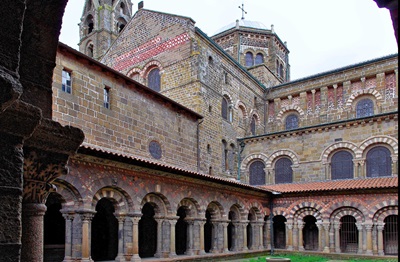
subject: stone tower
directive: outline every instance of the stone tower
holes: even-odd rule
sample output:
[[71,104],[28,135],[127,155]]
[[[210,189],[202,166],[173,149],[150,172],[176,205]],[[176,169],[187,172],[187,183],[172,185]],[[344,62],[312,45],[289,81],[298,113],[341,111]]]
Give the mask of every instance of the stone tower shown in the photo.
[[[267,28],[263,23],[241,19],[222,28],[212,37],[213,40],[250,72],[259,79],[262,83],[268,87],[274,85],[290,81],[289,51],[287,47],[286,42],[282,42],[274,30],[274,26]],[[275,77],[271,77],[272,73]]]
[[86,0],[81,18],[81,22],[79,23],[80,31],[79,51],[99,61],[128,22],[129,22],[132,16],[132,4],[130,0]]

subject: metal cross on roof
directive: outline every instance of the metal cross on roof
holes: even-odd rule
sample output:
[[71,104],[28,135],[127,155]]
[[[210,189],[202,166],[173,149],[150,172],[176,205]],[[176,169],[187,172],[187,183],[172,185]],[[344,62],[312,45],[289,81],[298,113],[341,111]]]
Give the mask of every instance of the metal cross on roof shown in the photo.
[[242,8],[241,6],[237,6],[240,7],[238,8],[242,10],[242,18],[240,19],[244,20],[245,18],[244,19],[244,14],[248,14],[247,13],[244,9],[244,5],[242,2]]

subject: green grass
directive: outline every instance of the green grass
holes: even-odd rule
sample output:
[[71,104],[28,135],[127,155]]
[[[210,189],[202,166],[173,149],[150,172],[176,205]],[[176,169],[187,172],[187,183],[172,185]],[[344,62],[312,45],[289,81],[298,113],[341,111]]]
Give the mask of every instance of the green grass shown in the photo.
[[[320,256],[303,254],[278,254],[278,255],[271,256],[273,257],[290,258],[292,262],[326,262],[330,260],[343,260],[349,262],[378,262],[376,261],[383,262],[398,262],[398,259],[378,259],[380,260],[374,259],[361,259],[356,258],[352,259],[338,258],[332,259],[334,258],[328,258]],[[256,262],[264,262],[266,261],[266,257],[272,257],[270,256],[261,256],[263,257],[252,258],[243,261]]]

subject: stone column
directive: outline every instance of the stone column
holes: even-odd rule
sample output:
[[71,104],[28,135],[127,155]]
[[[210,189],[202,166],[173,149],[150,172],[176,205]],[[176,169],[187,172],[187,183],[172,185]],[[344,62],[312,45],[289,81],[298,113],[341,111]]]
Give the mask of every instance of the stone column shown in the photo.
[[356,226],[358,230],[358,248],[357,252],[358,254],[362,254],[363,252],[363,227],[362,223],[356,223]]
[[192,219],[185,219],[187,223],[187,246],[186,250],[185,255],[189,255],[190,256],[194,255],[194,240],[193,236],[194,224],[194,220]]
[[263,226],[263,222],[258,222],[259,232],[259,244],[258,248],[259,250],[263,250],[264,248],[264,243],[263,239],[264,241]]
[[287,236],[288,236],[286,241],[287,250],[293,250],[293,223],[289,222],[285,222],[287,230]]
[[139,233],[139,229],[138,225],[141,217],[141,214],[134,214],[130,216],[130,218],[132,222],[132,256],[130,261],[133,262],[141,261],[141,259],[139,256],[139,236],[138,238]]
[[269,218],[266,222],[266,239],[265,248],[267,249],[271,249],[272,245],[271,240],[271,230],[270,232],[271,226],[271,222]]
[[24,157],[23,170],[22,219],[22,236],[21,261],[43,261],[43,220],[46,209],[45,202],[49,193],[55,191],[55,187],[51,183],[56,178],[67,173],[66,165],[70,155],[74,154],[78,147],[82,142],[84,138],[83,131],[72,127],[63,127],[59,124],[49,119],[42,119],[41,123],[36,129],[30,138],[25,141],[23,152]]
[[116,216],[118,220],[118,253],[116,259],[115,257],[115,262],[125,262],[124,251],[123,247],[124,243],[124,229],[125,215],[116,215]]
[[303,221],[299,221],[298,224],[298,250],[300,251],[304,251],[303,234],[303,230],[305,223]]
[[229,252],[228,245],[228,224],[230,223],[226,222],[221,222],[221,223],[223,227],[223,253],[227,253]]
[[295,221],[293,224],[293,229],[292,234],[293,234],[292,238],[293,244],[293,250],[298,250],[300,240],[299,239],[300,235],[299,234],[299,230],[298,225]]
[[177,221],[180,218],[177,216],[173,217],[169,217],[168,220],[168,221],[170,224],[170,252],[169,257],[173,257],[177,256],[176,254],[175,237],[176,232],[175,228]]
[[211,253],[218,253],[218,223],[215,221],[211,221],[212,227],[211,247]]
[[[330,245],[333,244],[333,241],[330,241],[330,232],[329,234],[330,228],[330,223],[328,222],[322,222],[322,225],[324,229],[324,233],[325,237],[324,236],[325,242],[325,244],[323,248],[323,252],[326,253],[330,253]],[[332,235],[332,240],[333,238],[333,233]],[[333,248],[332,249],[333,251]]]
[[323,242],[324,236],[322,231],[323,225],[322,227],[322,222],[317,220],[316,225],[318,229],[318,249],[316,250],[321,251],[323,251]]
[[334,238],[335,248],[335,252],[337,253],[341,253],[340,242],[340,237],[339,230],[341,225],[340,222],[334,222],[334,232],[335,240]]
[[74,214],[66,211],[63,211],[59,210],[63,213],[63,217],[65,218],[65,253],[63,262],[71,262],[73,261],[72,254],[72,227],[74,218]]
[[162,256],[162,227],[163,219],[161,218],[155,218],[155,219],[157,223],[157,237],[156,252],[154,256],[158,258],[161,258]]
[[365,254],[368,255],[372,255],[372,230],[373,224],[371,223],[365,223],[364,226],[366,230],[366,240],[365,238],[366,244],[366,250]]
[[199,246],[200,246],[199,255],[204,255],[206,254],[205,250],[204,241],[204,226],[206,222],[206,220],[204,219],[200,220],[198,220],[199,230],[200,232],[199,243],[200,241]]
[[378,245],[378,255],[383,256],[384,254],[383,236],[384,224],[385,223],[378,223],[377,225],[377,229]]
[[398,175],[398,156],[394,154],[392,156],[392,166],[391,164],[392,170],[392,175],[395,177],[399,176]]
[[22,232],[22,248],[21,261],[43,261],[43,221],[45,212],[47,208],[44,204],[32,203],[22,204],[22,225],[23,223]]
[[81,211],[80,214],[82,222],[82,250],[81,255],[82,253],[82,257],[81,261],[84,262],[92,262],[91,255],[91,220],[93,219],[95,211]]
[[246,222],[242,222],[243,236],[243,251],[247,251],[248,250],[247,235],[247,224],[250,222],[248,221],[244,221]]

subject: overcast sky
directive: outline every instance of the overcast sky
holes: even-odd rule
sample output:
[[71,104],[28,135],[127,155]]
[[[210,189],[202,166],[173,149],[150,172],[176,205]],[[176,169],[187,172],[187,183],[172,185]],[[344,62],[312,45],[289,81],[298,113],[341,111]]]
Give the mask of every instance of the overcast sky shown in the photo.
[[[246,20],[261,22],[269,28],[273,24],[276,33],[282,41],[286,41],[290,52],[289,57],[289,62],[291,66],[291,80],[297,79],[349,65],[391,54],[397,53],[398,49],[389,12],[386,8],[378,8],[374,0],[252,0],[163,0],[145,0],[143,8],[180,15],[192,18],[198,27],[210,37],[221,28],[242,17],[242,12],[239,8],[244,2],[244,8],[247,14],[243,14]],[[79,24],[85,0],[69,0],[65,13],[60,37],[60,41],[76,49],[79,41]],[[133,1],[133,14],[137,9],[138,1]]]

